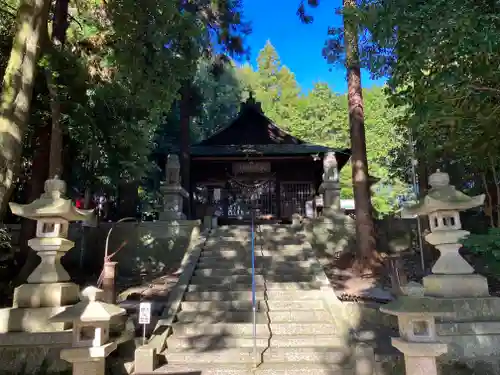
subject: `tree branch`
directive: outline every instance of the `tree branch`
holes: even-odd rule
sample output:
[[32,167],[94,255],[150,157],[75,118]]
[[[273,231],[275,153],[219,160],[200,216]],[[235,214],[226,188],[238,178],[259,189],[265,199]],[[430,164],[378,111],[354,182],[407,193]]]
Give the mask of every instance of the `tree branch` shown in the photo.
[[492,92],[500,95],[500,89],[493,88],[480,86],[473,85],[469,85],[469,88],[479,91],[483,91]]
[[[0,4],[1,6],[0,11],[1,11],[14,17],[16,17],[17,9],[13,7],[7,3],[3,1],[1,1]],[[10,9],[8,10],[4,9],[6,8]]]
[[[16,16],[16,14],[11,12],[11,11],[4,9],[0,8],[0,13],[6,14],[7,15],[13,18],[17,17]],[[2,6],[5,5],[7,4],[2,4]]]

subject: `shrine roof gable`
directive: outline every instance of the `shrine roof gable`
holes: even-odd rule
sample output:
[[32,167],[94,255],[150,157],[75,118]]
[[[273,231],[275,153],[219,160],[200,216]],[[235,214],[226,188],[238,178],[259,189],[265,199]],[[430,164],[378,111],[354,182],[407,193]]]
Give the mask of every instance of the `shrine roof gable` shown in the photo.
[[263,114],[260,109],[253,106],[245,106],[240,112],[236,118],[230,124],[206,139],[192,146],[194,147],[201,146],[218,146],[255,145],[282,145],[280,144],[295,145],[305,144],[307,143],[289,134],[277,126],[273,121]]

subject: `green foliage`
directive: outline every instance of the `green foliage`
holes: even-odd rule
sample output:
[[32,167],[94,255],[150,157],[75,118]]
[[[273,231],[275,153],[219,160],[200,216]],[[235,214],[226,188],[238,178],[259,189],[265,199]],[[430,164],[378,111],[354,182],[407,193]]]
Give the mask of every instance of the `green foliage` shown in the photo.
[[431,168],[443,167],[462,180],[476,181],[478,186],[483,176],[496,185],[492,170],[497,171],[500,157],[496,116],[500,107],[500,75],[497,67],[500,63],[500,58],[496,52],[500,46],[499,4],[494,2],[458,1],[438,1],[430,2],[386,0],[378,1],[365,0],[360,2],[359,11],[355,14],[360,26],[369,35],[362,59],[364,64],[376,76],[388,76],[388,97],[391,104],[404,110],[399,114],[399,121],[403,127],[412,129],[417,146],[417,156]]
[[490,228],[487,234],[470,234],[463,242],[463,246],[473,253],[482,257],[487,265],[485,271],[496,276],[500,273],[500,228]]
[[193,81],[194,85],[197,87],[201,97],[201,102],[191,124],[193,143],[209,136],[229,123],[237,116],[241,102],[243,89],[236,75],[236,69],[233,63],[225,65],[220,73],[216,75],[213,74],[213,64],[211,60],[201,59],[199,62],[197,72]]

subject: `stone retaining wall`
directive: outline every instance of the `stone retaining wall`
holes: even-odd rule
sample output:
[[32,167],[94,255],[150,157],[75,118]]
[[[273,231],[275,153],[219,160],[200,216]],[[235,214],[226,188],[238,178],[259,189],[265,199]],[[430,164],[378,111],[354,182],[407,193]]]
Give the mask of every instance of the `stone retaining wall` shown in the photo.
[[[109,239],[108,253],[111,254],[121,248],[112,260],[118,262],[118,271],[120,275],[129,276],[145,273],[170,272],[169,261],[173,256],[172,252],[179,252],[182,260],[182,254],[187,249],[192,236],[198,237],[200,222],[196,220],[182,220],[179,221],[136,222],[123,222],[118,224],[110,223],[102,223],[97,227],[89,227],[85,228],[79,223],[71,223],[69,230],[69,239],[75,242],[75,246],[63,258],[62,262],[69,271],[76,269],[85,269],[87,273],[99,272],[102,268],[105,250],[106,237],[111,227],[115,225]],[[13,246],[19,246],[19,237],[20,225],[10,225],[9,227],[12,237]],[[84,241],[83,234],[85,230],[87,233]]]

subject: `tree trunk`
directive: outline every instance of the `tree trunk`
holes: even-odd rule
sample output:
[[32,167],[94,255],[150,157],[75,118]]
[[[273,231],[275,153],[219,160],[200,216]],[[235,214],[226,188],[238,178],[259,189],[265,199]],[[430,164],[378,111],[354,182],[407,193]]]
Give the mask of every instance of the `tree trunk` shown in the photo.
[[[181,89],[180,110],[180,151],[181,181],[183,188],[190,193],[190,113],[190,106],[191,100],[190,85],[189,82],[184,84]],[[189,197],[185,200],[184,211],[188,218],[191,216],[190,198]]]
[[428,187],[429,185],[428,180],[429,174],[429,170],[424,160],[421,160],[424,158],[420,158],[417,165],[418,184],[419,192],[419,197],[422,197],[426,195],[428,191]]
[[[62,178],[63,168],[63,132],[61,124],[62,114],[58,87],[54,69],[48,68],[45,70],[49,94],[51,99],[50,101],[52,124],[50,154],[49,171],[49,178],[53,178],[56,176]],[[51,37],[52,43],[50,50],[53,55],[62,50],[66,39],[66,33],[68,26],[68,12],[69,0],[57,0],[55,6],[54,21],[52,25],[52,33]]]
[[57,84],[55,81],[54,75],[51,69],[46,68],[45,72],[50,98],[50,102],[52,126],[50,144],[50,156],[48,177],[53,178],[57,176],[62,179],[63,165],[62,155],[63,147],[63,134],[61,124],[61,108],[58,91]]
[[[353,193],[354,192],[356,224],[357,252],[354,270],[361,273],[374,270],[380,266],[380,262],[376,248],[374,224],[372,214],[370,186],[367,161],[363,103],[361,81],[361,73],[359,57],[358,37],[356,24],[344,16],[344,37],[348,86],[348,103],[350,132],[352,155],[351,159],[352,165]],[[356,7],[356,0],[343,0],[344,10]]]
[[33,92],[38,59],[40,52],[40,46],[46,33],[47,22],[50,4],[50,0],[22,0],[18,9],[17,29],[7,67],[4,75],[0,100],[0,218],[5,214],[9,198],[12,193],[16,176],[20,165],[23,137],[29,119],[31,99]]

